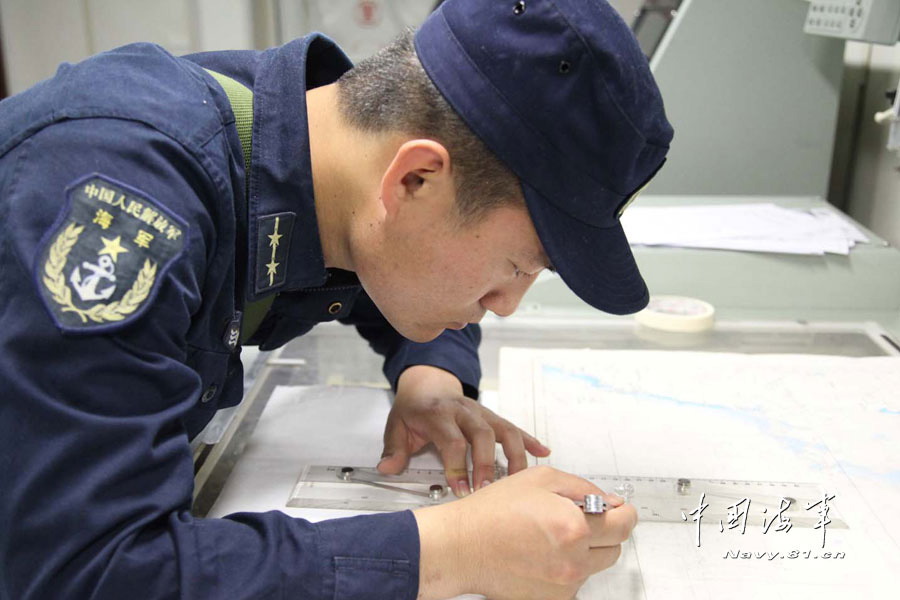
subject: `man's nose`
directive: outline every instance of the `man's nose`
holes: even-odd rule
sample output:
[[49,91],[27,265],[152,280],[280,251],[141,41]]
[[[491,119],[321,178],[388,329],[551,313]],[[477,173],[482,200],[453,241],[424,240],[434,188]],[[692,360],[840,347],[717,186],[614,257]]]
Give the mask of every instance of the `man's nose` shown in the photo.
[[537,277],[536,275],[523,275],[515,280],[504,286],[495,289],[482,297],[480,303],[483,308],[492,312],[501,317],[512,315],[520,303],[524,295],[533,283]]

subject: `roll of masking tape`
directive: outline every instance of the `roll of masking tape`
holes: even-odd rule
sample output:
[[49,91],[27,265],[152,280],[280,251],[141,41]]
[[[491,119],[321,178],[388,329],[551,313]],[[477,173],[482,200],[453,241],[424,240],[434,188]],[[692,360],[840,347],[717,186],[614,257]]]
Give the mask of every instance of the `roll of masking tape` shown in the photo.
[[647,307],[635,315],[636,322],[650,328],[665,331],[686,333],[701,332],[713,328],[715,309],[711,304],[695,298],[662,295],[664,296],[652,296]]

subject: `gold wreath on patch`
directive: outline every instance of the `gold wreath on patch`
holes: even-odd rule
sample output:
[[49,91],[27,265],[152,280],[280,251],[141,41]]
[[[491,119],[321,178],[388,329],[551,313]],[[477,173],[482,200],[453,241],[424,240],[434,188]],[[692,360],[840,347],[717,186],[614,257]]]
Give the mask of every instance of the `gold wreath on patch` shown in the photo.
[[89,319],[98,323],[119,321],[135,311],[148,296],[156,277],[157,265],[146,258],[143,266],[131,288],[118,300],[108,303],[98,304],[86,310],[78,308],[73,304],[71,291],[66,283],[63,272],[68,256],[84,227],[71,223],[56,239],[50,249],[48,258],[44,266],[43,282],[56,302],[61,306],[63,312],[75,312],[85,324]]

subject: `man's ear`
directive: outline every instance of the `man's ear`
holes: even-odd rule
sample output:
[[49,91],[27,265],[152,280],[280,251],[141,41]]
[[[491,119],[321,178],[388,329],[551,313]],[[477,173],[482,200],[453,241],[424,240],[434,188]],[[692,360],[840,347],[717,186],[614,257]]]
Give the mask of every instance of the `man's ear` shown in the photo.
[[383,175],[381,186],[381,199],[386,213],[390,216],[394,216],[408,203],[414,201],[426,201],[433,198],[441,198],[448,187],[452,188],[449,153],[443,145],[435,141],[427,139],[414,139],[406,142],[399,147],[391,163]]

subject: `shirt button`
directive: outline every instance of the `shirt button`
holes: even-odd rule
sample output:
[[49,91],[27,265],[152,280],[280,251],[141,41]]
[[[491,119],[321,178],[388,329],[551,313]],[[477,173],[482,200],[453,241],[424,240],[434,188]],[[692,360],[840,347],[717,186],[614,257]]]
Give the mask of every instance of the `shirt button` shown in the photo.
[[213,383],[203,394],[201,398],[201,403],[206,403],[213,399],[216,394],[217,390],[217,386]]
[[342,310],[342,303],[336,301],[331,304],[328,308],[328,310],[329,314],[334,315],[338,313]]

